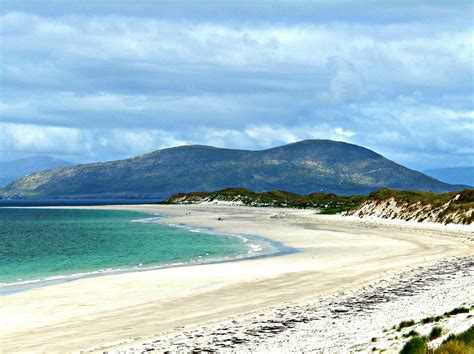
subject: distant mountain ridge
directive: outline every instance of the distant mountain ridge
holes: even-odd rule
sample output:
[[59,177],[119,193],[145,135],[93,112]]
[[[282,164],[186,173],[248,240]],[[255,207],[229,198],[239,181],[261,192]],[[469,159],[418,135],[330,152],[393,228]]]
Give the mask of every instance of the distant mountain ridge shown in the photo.
[[25,175],[54,168],[65,167],[74,165],[74,163],[49,156],[34,156],[25,158],[2,162],[0,162],[0,185],[4,185]]
[[199,145],[183,146],[160,150],[134,158],[102,163],[85,164],[37,173],[22,178],[10,184],[5,188],[4,197],[10,197],[123,198],[166,198],[176,193],[196,191],[210,191],[233,187],[247,188],[259,192],[274,190],[283,190],[300,194],[307,194],[315,192],[334,193],[343,195],[356,194],[366,194],[381,188],[443,192],[462,189],[462,186],[455,186],[440,182],[419,172],[404,167],[368,149],[356,145],[328,140],[307,140],[260,151],[226,149]]
[[462,184],[472,186],[474,186],[474,166],[468,167],[451,167],[427,170],[422,172],[427,175],[437,179],[446,183],[455,184]]

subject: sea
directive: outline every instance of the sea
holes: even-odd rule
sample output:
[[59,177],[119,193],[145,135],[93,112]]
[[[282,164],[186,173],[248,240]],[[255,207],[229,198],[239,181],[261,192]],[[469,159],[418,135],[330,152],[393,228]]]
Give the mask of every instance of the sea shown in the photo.
[[192,228],[182,225],[156,223],[165,215],[126,211],[80,209],[29,207],[18,207],[10,205],[0,207],[0,296],[33,288],[95,276],[124,272],[143,271],[158,268],[227,261],[245,258],[266,256],[284,251],[279,245],[262,238],[245,235],[217,233],[209,229]]

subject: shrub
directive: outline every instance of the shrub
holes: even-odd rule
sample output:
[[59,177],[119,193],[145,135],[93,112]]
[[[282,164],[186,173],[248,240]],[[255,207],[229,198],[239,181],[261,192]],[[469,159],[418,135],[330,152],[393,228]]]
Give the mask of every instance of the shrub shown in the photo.
[[426,354],[428,350],[428,346],[424,338],[417,336],[408,341],[404,346],[400,352],[400,354]]
[[442,328],[438,326],[434,326],[436,327],[433,327],[429,335],[429,339],[430,341],[440,337],[442,334]]

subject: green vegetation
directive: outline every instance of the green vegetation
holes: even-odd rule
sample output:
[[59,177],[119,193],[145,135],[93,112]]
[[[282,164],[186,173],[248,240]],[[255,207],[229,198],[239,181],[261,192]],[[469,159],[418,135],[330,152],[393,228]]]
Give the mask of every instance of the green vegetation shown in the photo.
[[[397,201],[406,204],[405,209],[409,210],[412,209],[415,211],[421,207],[429,205],[431,211],[438,209],[440,212],[438,217],[439,222],[448,223],[454,223],[453,217],[457,216],[462,224],[471,224],[474,220],[474,213],[469,214],[474,208],[474,189],[468,189],[458,192],[453,192],[441,194],[427,192],[409,191],[401,191],[386,189],[382,189],[369,194],[368,200],[383,201],[392,198]],[[449,202],[449,205],[444,208],[442,207]]]
[[400,354],[425,354],[429,353],[440,354],[461,354],[474,353],[474,324],[467,330],[458,334],[451,334],[439,347],[434,350],[429,350],[428,341],[430,341],[440,337],[442,333],[442,328],[437,326],[433,327],[428,337],[416,335],[406,343],[400,352]]
[[446,317],[447,317],[463,313],[469,313],[473,308],[474,310],[474,306],[473,306],[469,308],[465,307],[459,307],[452,310],[444,313],[443,315],[433,316],[428,317],[424,318],[419,322],[422,324],[426,324],[430,323],[437,322]]
[[412,329],[411,331],[403,335],[403,337],[407,338],[410,337],[419,336],[419,333],[416,331]]
[[218,148],[207,146],[184,146],[160,150],[144,155],[128,159],[108,162],[77,165],[73,167],[61,168],[28,175],[9,184],[3,194],[7,198],[23,197],[114,198],[145,198],[164,199],[175,193],[197,191],[212,191],[234,186],[248,188],[256,191],[285,190],[300,194],[307,194],[315,191],[345,195],[365,195],[377,189],[384,188],[441,192],[459,190],[459,186],[446,184],[395,163],[372,151],[356,145],[326,140],[308,140],[260,151],[252,151]]
[[444,344],[443,344],[434,351],[434,354],[472,354],[474,349],[471,345],[471,347],[462,343],[458,341],[451,341]]
[[456,335],[451,335],[444,341],[442,345],[437,348],[434,352],[436,354],[457,354],[474,353],[474,324],[469,329],[463,332]]
[[437,326],[433,327],[429,335],[429,339],[430,341],[438,338],[441,336],[443,331],[441,327]]
[[402,191],[387,189],[380,189],[369,194],[369,198],[375,200],[384,200],[392,198],[396,200],[408,203],[415,203],[419,202],[423,205],[430,204],[434,206],[439,206],[446,203],[453,198],[456,194],[456,192],[447,193],[441,194],[426,192],[412,191]]
[[470,311],[471,310],[465,307],[459,307],[447,312],[446,313],[445,311],[444,316],[450,316],[459,314],[464,313],[469,313]]
[[404,346],[400,352],[400,354],[426,354],[428,351],[428,346],[425,339],[421,337],[417,336],[408,341]]
[[193,203],[205,200],[209,202],[217,201],[240,202],[245,205],[252,206],[267,206],[278,207],[301,208],[317,208],[321,210],[321,213],[328,214],[332,214],[351,209],[361,204],[367,198],[362,196],[338,196],[334,194],[314,193],[307,195],[300,195],[293,193],[282,191],[274,191],[258,193],[242,188],[230,188],[214,192],[196,192],[177,194],[166,200],[164,204],[185,203]]
[[[175,194],[162,203],[167,204],[192,204],[204,201],[209,202],[221,201],[228,202],[237,202],[249,206],[261,207],[266,206],[296,208],[318,208],[321,214],[334,214],[346,211],[350,214],[356,215],[361,206],[370,203],[375,203],[392,198],[402,203],[399,205],[410,214],[416,214],[424,206],[431,204],[431,208],[423,210],[423,213],[429,214],[435,212],[437,207],[440,215],[439,222],[472,223],[474,212],[470,216],[468,212],[474,210],[474,190],[465,190],[461,192],[440,194],[424,192],[399,191],[384,189],[374,192],[367,196],[339,196],[335,194],[315,193],[303,195],[277,190],[268,192],[258,193],[242,188],[228,188],[213,192],[195,192]],[[462,209],[462,213],[458,212]]]
[[421,320],[420,323],[425,324],[431,323],[433,322],[437,322],[443,318],[443,316],[429,316],[431,317],[427,317]]
[[471,345],[474,346],[474,325],[472,325],[469,329],[464,332],[460,333],[456,335],[451,334],[445,341],[444,343],[451,341],[459,341],[465,344]]
[[415,325],[415,321],[413,320],[407,320],[400,322],[398,326],[396,327],[397,331],[401,331],[401,329]]

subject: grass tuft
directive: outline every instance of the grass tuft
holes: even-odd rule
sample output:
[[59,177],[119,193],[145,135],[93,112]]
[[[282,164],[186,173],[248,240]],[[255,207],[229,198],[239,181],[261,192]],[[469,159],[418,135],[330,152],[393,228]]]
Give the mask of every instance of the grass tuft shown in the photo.
[[407,338],[408,337],[420,336],[418,335],[420,334],[416,331],[412,329],[411,331],[403,335],[403,337]]
[[442,335],[442,328],[438,326],[433,327],[429,336],[425,337],[416,336],[410,339],[404,346],[400,352],[400,354],[425,354],[429,353],[440,354],[466,354],[474,353],[474,324],[467,330],[458,334],[451,334],[439,347],[434,350],[429,350],[427,342],[428,340],[432,340]]
[[447,312],[446,313],[445,311],[444,316],[450,316],[459,314],[464,313],[469,313],[470,311],[470,309],[465,307],[459,307]]
[[472,353],[474,348],[467,345],[459,341],[454,340],[447,343],[443,344],[434,351],[434,354],[467,354]]
[[443,329],[441,327],[437,326],[433,327],[429,335],[429,340],[431,341],[438,338],[442,335]]
[[413,320],[406,320],[401,322],[400,322],[397,327],[397,331],[401,331],[401,329],[415,325],[415,321]]
[[404,346],[400,352],[400,354],[426,354],[428,350],[428,346],[424,338],[417,336],[409,340]]
[[463,332],[456,335],[452,334],[444,341],[442,345],[437,348],[434,352],[434,354],[457,354],[474,353],[474,324],[469,329]]
[[422,324],[426,324],[434,322],[437,322],[442,319],[442,316],[430,316],[432,317],[427,317],[421,320],[421,322]]

